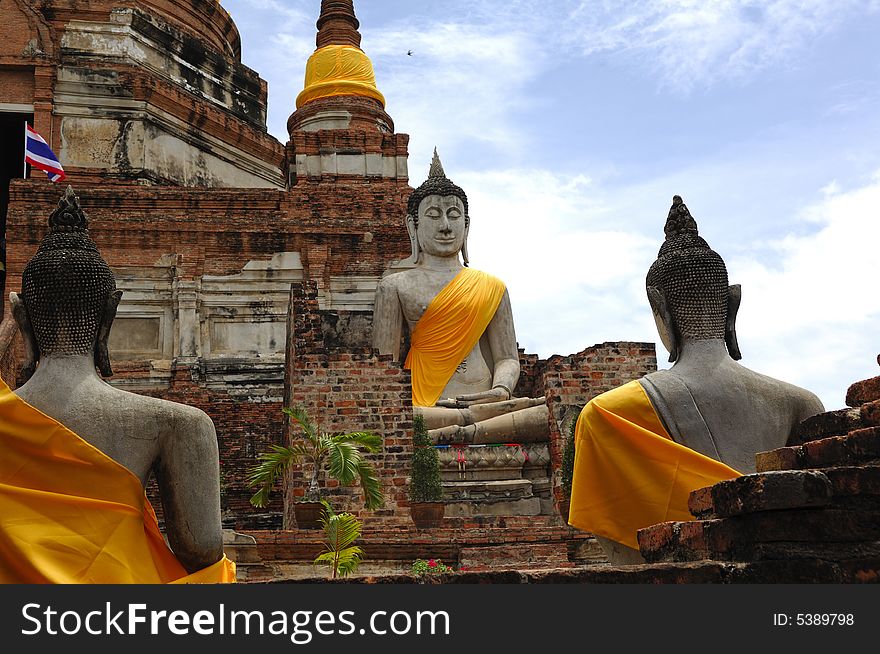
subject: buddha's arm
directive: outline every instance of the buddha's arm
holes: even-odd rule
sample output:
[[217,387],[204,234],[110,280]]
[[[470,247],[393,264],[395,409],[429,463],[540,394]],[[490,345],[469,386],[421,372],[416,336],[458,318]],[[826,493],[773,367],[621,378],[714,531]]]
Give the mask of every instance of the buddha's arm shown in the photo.
[[383,279],[377,289],[373,320],[373,348],[378,350],[380,354],[391,354],[397,361],[400,357],[401,330],[403,321],[402,312],[397,290],[388,279]]
[[486,333],[494,362],[492,390],[457,397],[457,401],[476,403],[506,400],[513,396],[513,392],[520,376],[520,365],[509,293],[505,291],[497,310],[487,328]]
[[205,568],[220,560],[223,556],[222,533],[219,498],[220,494],[219,460],[216,434],[212,421],[202,411],[188,407],[175,407],[183,410],[175,416],[173,433],[163,434],[160,458],[155,468],[164,510],[167,535],[172,549],[186,570],[191,573]]

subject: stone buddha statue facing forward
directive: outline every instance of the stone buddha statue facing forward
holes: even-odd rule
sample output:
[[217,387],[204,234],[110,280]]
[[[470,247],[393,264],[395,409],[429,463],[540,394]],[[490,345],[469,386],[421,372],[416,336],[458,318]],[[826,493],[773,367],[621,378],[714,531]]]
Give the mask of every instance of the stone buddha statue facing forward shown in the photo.
[[409,198],[407,221],[415,268],[386,276],[378,286],[373,324],[374,346],[380,353],[400,356],[402,328],[408,326],[411,346],[404,366],[412,370],[414,410],[424,416],[434,442],[477,444],[504,442],[535,442],[547,440],[549,425],[544,399],[514,398],[513,393],[521,372],[509,295],[503,282],[486,273],[468,268],[467,242],[470,223],[466,193],[447,178],[435,150],[428,178]]
[[[70,187],[49,219],[50,231],[22,273],[22,293],[10,293],[11,305],[25,344],[24,384],[13,393],[0,383],[0,524],[5,544],[0,553],[0,580],[17,583],[157,583],[173,581],[234,581],[234,567],[224,558],[220,515],[218,446],[213,423],[205,413],[193,407],[131,393],[110,386],[97,375],[111,376],[107,341],[121,295],[111,271],[88,234],[87,217]],[[162,499],[169,551],[143,490],[154,471]]]
[[819,399],[809,391],[755,372],[737,363],[741,357],[734,327],[742,293],[738,285],[729,286],[725,263],[698,234],[698,226],[680,197],[675,195],[665,226],[666,239],[646,278],[647,295],[662,340],[674,365],[594,398],[582,411],[576,429],[576,457],[569,523],[597,535],[614,563],[638,562],[636,530],[664,521],[693,519],[687,509],[689,492],[755,470],[755,454],[784,446],[794,426],[824,409]]

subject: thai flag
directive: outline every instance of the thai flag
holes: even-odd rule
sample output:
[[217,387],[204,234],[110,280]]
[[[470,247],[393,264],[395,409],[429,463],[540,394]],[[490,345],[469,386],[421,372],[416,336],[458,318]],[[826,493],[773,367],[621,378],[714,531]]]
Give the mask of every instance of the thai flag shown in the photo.
[[65,174],[61,165],[57,157],[46,142],[30,125],[26,124],[25,143],[25,161],[34,167],[44,171],[52,182],[58,182],[65,179]]

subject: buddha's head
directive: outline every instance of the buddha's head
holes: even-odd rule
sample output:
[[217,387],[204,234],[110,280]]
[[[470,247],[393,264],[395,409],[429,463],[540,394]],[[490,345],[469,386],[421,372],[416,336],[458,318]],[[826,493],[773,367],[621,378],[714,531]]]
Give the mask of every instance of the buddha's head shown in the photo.
[[674,362],[678,357],[684,340],[724,339],[731,357],[737,360],[741,358],[735,331],[735,321],[741,298],[740,285],[729,286],[726,267],[721,257],[709,247],[706,241],[698,235],[697,225],[680,196],[674,196],[665,227],[666,239],[659,252],[658,257],[649,270],[646,280],[647,294],[662,342],[670,352],[670,361]]
[[469,228],[468,203],[466,195],[463,190],[446,177],[438,155],[435,149],[428,179],[412,193],[409,199],[406,222],[412,246],[412,258],[417,264],[422,252],[439,257],[452,257],[461,252],[464,265],[468,266],[467,239]]
[[50,229],[35,255],[27,264],[22,274],[22,290],[20,295],[10,293],[13,314],[24,337],[26,354],[22,375],[26,380],[32,375],[41,357],[53,355],[66,356],[92,354],[96,365],[104,376],[112,375],[107,347],[110,330],[122,292],[116,289],[114,275],[89,236],[87,216],[82,210],[73,189],[69,187],[49,218]]

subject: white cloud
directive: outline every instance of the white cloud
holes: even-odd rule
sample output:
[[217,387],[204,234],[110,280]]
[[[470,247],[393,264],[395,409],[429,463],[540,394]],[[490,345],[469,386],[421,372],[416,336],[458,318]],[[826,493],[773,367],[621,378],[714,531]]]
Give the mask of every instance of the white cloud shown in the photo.
[[836,192],[803,213],[812,220],[822,222],[822,227],[811,235],[785,238],[769,245],[775,255],[770,261],[741,257],[727,261],[733,281],[743,283],[743,303],[739,323],[746,366],[752,361],[757,370],[807,387],[818,393],[831,409],[843,406],[844,394],[849,383],[878,374],[875,358],[880,349],[880,295],[873,290],[880,277],[880,259],[877,252],[880,235],[878,212],[880,205],[880,175],[864,186],[847,192]]
[[548,171],[519,169],[484,173],[473,172],[456,175],[456,180],[468,193],[472,222],[469,243],[471,265],[501,277],[509,287],[520,345],[543,356],[569,354],[601,341],[634,340],[638,334],[652,334],[652,322],[644,295],[644,274],[657,251],[655,242],[627,229],[625,224],[614,224],[589,177],[556,175]]
[[427,166],[431,149],[436,145],[445,159],[455,150],[472,152],[489,148],[512,154],[523,145],[511,114],[527,101],[526,86],[540,71],[542,55],[530,36],[520,31],[509,31],[505,25],[452,22],[425,22],[416,20],[382,29],[363,29],[363,47],[373,61],[377,74],[377,83],[388,102],[387,110],[393,115],[397,131],[411,134],[413,139],[411,151],[413,164]]
[[586,55],[606,52],[633,59],[639,66],[647,64],[666,86],[685,92],[697,86],[715,83],[719,80],[744,78],[755,71],[782,64],[793,64],[798,52],[819,36],[835,28],[843,20],[851,15],[876,10],[877,4],[866,5],[862,0],[677,0],[638,0],[622,3],[607,0],[603,2],[582,2],[572,15],[573,30],[569,40],[579,44]]

